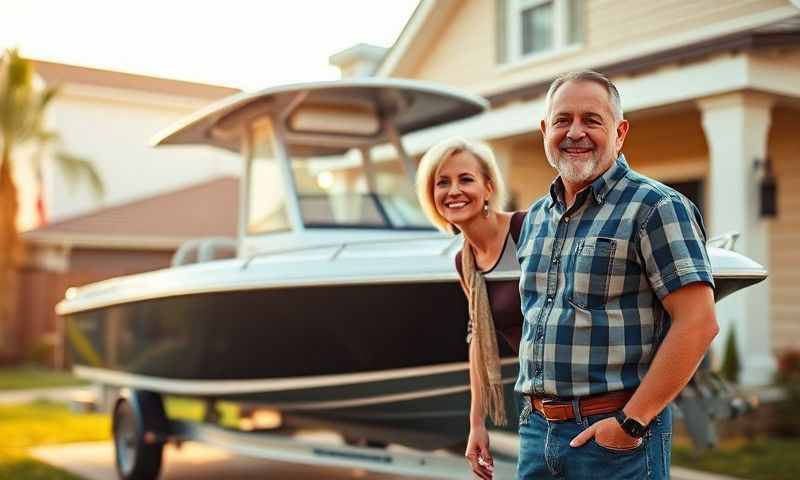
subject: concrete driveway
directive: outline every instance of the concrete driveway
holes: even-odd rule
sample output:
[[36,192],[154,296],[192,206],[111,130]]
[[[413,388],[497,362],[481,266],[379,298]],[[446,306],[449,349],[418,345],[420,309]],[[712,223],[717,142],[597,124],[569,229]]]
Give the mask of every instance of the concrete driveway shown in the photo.
[[[320,467],[277,462],[230,454],[223,450],[202,444],[187,442],[179,449],[169,445],[165,450],[165,461],[160,480],[253,480],[257,479],[266,480],[341,480],[358,479],[381,480],[411,480],[412,477],[374,473],[359,469]],[[79,475],[89,480],[112,480],[116,478],[113,460],[113,445],[108,442],[101,442],[39,448],[32,450],[32,455],[42,461]],[[704,473],[673,466],[671,479],[676,480],[738,480],[732,478]],[[465,479],[469,477],[465,465]]]
[[[261,479],[300,480],[319,479],[342,480],[348,479],[407,480],[411,477],[398,476],[372,473],[356,469],[320,467],[284,463],[234,455],[220,449],[196,443],[187,442],[179,449],[169,445],[165,450],[161,480],[250,480]],[[31,453],[36,458],[49,464],[79,475],[89,480],[114,480],[116,475],[113,459],[113,445],[107,441],[100,443],[87,443],[34,449]]]

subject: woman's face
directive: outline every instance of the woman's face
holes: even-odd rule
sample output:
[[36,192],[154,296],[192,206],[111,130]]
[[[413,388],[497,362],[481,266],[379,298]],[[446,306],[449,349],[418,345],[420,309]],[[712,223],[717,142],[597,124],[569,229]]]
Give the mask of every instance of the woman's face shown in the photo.
[[483,214],[484,201],[488,201],[492,191],[491,183],[486,180],[479,162],[471,153],[463,151],[451,156],[440,164],[435,173],[433,191],[434,203],[439,214],[452,224],[463,225]]

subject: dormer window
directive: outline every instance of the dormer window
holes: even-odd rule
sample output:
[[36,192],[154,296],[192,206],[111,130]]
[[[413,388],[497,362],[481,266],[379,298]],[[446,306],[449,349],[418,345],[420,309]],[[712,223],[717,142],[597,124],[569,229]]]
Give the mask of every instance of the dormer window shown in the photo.
[[583,39],[583,14],[585,6],[583,0],[499,0],[505,2],[505,23],[505,35],[499,36],[498,41],[506,41],[505,58],[501,59],[502,63],[512,63],[555,53],[581,43]]

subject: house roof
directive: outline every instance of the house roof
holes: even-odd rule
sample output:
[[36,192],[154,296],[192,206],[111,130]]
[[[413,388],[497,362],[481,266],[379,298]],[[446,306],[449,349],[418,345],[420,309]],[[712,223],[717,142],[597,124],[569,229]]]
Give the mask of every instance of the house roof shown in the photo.
[[426,54],[428,50],[425,45],[436,38],[437,33],[446,26],[449,15],[462,3],[457,0],[420,0],[417,6],[398,37],[392,46],[385,54],[381,63],[376,71],[376,76],[398,76],[394,74],[402,64],[413,64],[422,56]]
[[161,250],[177,248],[185,240],[202,237],[237,237],[239,178],[222,177],[174,191],[103,209],[79,216],[52,223],[43,227],[25,232],[22,236],[30,243],[41,245],[79,246],[98,248]]
[[40,60],[33,60],[36,72],[47,82],[53,84],[77,84],[118,88],[206,99],[217,99],[229,96],[241,91],[235,88],[141,75],[44,61]]

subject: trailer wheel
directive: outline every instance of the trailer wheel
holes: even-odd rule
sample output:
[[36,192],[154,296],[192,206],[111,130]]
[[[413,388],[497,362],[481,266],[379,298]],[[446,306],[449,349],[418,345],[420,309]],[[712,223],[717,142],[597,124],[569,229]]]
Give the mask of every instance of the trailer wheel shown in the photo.
[[[154,480],[158,477],[161,467],[164,443],[159,437],[163,438],[168,424],[160,396],[151,392],[134,392],[121,398],[116,402],[113,412],[113,435],[115,450],[115,459],[116,467],[120,480]],[[154,440],[152,433],[157,434]]]

